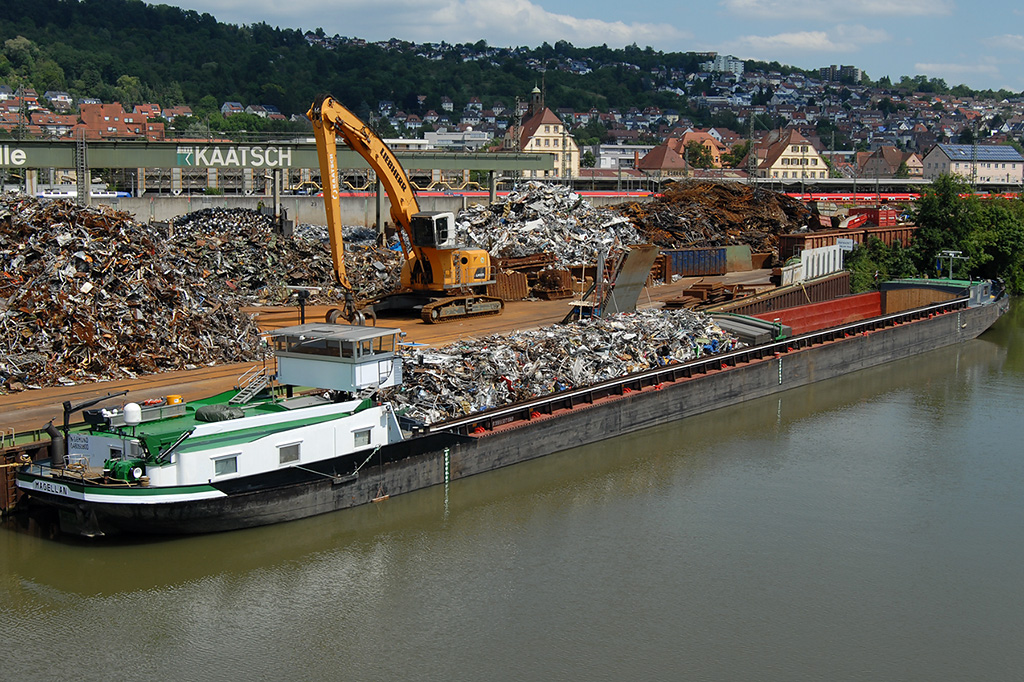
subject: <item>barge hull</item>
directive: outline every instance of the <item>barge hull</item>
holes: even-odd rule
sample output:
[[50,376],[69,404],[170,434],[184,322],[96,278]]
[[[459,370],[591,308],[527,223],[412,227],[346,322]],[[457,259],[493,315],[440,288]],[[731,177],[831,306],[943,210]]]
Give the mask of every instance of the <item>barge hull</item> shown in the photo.
[[[82,535],[125,534],[185,534],[223,531],[286,521],[362,505],[707,412],[974,339],[988,329],[1008,308],[1006,299],[970,308],[963,299],[882,320],[871,320],[748,350],[742,356],[736,353],[705,358],[702,371],[671,380],[638,385],[573,405],[551,408],[560,395],[548,399],[547,413],[541,414],[543,399],[512,408],[529,418],[494,419],[493,410],[435,427],[436,431],[383,447],[355,476],[351,472],[366,455],[342,457],[318,463],[316,472],[291,470],[264,475],[236,489],[229,483],[216,485],[226,496],[183,504],[157,504],[85,503],[37,491],[32,493],[35,503],[59,509],[62,530]],[[625,377],[621,383],[639,380]]]

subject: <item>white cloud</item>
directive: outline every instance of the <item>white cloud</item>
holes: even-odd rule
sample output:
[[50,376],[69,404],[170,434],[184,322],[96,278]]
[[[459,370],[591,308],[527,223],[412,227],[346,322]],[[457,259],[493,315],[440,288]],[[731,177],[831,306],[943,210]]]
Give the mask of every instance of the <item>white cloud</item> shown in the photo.
[[585,18],[550,12],[528,0],[509,0],[499,3],[493,3],[486,0],[447,0],[440,8],[425,12],[421,4],[415,19],[407,25],[407,34],[420,40],[434,40],[439,35],[449,36],[452,41],[475,41],[483,37],[493,44],[506,44],[550,42],[565,40],[576,45],[590,45],[607,43],[611,46],[623,46],[635,42],[640,45],[665,45],[690,36],[668,24],[630,23]]
[[840,53],[853,52],[867,45],[891,41],[891,37],[885,30],[868,28],[860,25],[840,25],[829,31],[806,31],[782,33],[770,36],[741,36],[734,43],[752,54],[761,54],[760,59],[773,58],[767,55],[815,52]]
[[915,63],[914,67],[917,73],[928,74],[939,74],[943,76],[956,76],[958,77],[974,75],[999,75],[999,68],[993,64],[919,63]]
[[352,0],[293,0],[287,4],[272,0],[205,0],[201,3],[220,20],[235,23],[251,23],[257,17],[273,24],[310,29],[322,26],[326,32],[377,40],[394,37],[417,42],[476,42],[482,39],[492,45],[501,46],[522,44],[531,45],[562,40],[581,46],[607,44],[612,47],[620,47],[634,43],[669,48],[679,41],[692,38],[692,34],[665,23],[607,21],[551,12],[529,0],[438,0],[432,3],[410,0],[380,0],[370,3]]
[[985,41],[988,44],[1007,49],[1021,50],[1024,51],[1024,35],[1005,34],[993,37]]
[[842,45],[844,50],[852,51],[866,45],[889,42],[892,40],[892,36],[884,29],[866,27],[862,25],[837,25],[832,32],[832,38],[837,44]]
[[720,0],[722,6],[731,13],[744,18],[753,17],[788,21],[814,19],[833,19],[849,17],[864,19],[873,17],[914,16],[934,16],[951,14],[953,7],[953,0]]
[[746,47],[754,52],[775,53],[781,50],[786,51],[833,51],[833,44],[825,31],[806,31],[802,32],[783,33],[772,36],[743,36],[737,39],[737,43]]

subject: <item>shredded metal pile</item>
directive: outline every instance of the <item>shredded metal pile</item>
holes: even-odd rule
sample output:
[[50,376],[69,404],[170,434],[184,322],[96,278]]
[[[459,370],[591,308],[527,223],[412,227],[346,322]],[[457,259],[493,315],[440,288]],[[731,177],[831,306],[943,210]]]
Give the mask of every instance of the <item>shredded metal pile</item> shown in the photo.
[[645,310],[606,318],[587,319],[574,323],[459,342],[437,350],[420,348],[404,351],[404,386],[384,390],[385,398],[394,402],[399,411],[412,418],[431,423],[568,389],[592,384],[654,367],[691,360],[705,354],[722,352],[737,347],[739,342],[704,313],[686,310],[667,311]]
[[[172,224],[171,247],[187,256],[203,276],[223,279],[236,294],[235,300],[244,305],[287,303],[291,292],[289,286],[317,287],[322,290],[311,295],[310,302],[330,304],[342,300],[343,294],[335,283],[326,227],[321,226],[299,225],[292,236],[281,236],[275,232],[273,217],[248,209],[216,209],[197,211],[175,219]],[[399,280],[401,254],[387,249],[376,249],[373,245],[375,234],[371,229],[345,227],[346,271],[360,297],[371,298],[393,291]]]
[[609,251],[617,251],[627,246],[647,242],[625,217],[612,210],[595,208],[568,187],[529,182],[512,189],[507,197],[489,205],[472,205],[458,216],[457,227],[465,242],[469,245],[487,249],[493,257],[518,258],[546,252],[554,256],[558,267],[596,263],[598,250],[603,247]]
[[677,183],[665,190],[662,195],[646,203],[633,202],[622,205],[619,210],[653,243],[666,248],[700,248],[747,244],[756,253],[778,253],[778,235],[797,230],[808,225],[809,211],[804,204],[783,194],[735,182],[721,183],[691,181]]

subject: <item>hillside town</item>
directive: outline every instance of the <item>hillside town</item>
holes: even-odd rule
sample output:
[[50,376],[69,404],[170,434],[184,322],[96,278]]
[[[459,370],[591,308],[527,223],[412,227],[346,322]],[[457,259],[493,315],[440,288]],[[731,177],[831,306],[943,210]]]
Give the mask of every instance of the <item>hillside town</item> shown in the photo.
[[[555,155],[554,170],[534,172],[536,178],[595,179],[616,176],[665,178],[680,176],[758,177],[784,180],[834,178],[934,178],[943,173],[958,173],[970,180],[1011,185],[1024,183],[1024,159],[1017,150],[1024,135],[1024,98],[985,99],[892,87],[887,78],[873,85],[856,66],[822,66],[815,78],[799,72],[747,71],[745,61],[709,52],[696,73],[658,67],[649,74],[650,87],[677,95],[705,120],[724,119],[731,125],[702,126],[680,109],[657,107],[577,111],[548,100],[542,87],[491,101],[475,96],[462,103],[443,96],[439,109],[427,108],[422,95],[414,109],[402,109],[392,100],[378,100],[369,115],[399,138],[422,140],[419,150],[536,152]],[[164,106],[154,102],[125,105],[57,91],[42,92],[0,84],[0,134],[16,139],[157,140],[194,138],[196,117],[189,105]],[[515,59],[516,49],[442,44],[415,45],[417,56],[434,61],[456,49],[462,61]],[[271,121],[290,121],[298,126],[308,123],[300,112],[286,115],[270,104],[221,101],[218,113],[225,119],[243,114]],[[528,60],[542,84],[545,70],[555,69],[581,75],[606,66],[587,60]],[[306,41],[325,50],[365,41],[308,32]],[[377,45],[386,50],[410,49],[408,43],[388,40]],[[191,128],[179,130],[176,122],[191,121]],[[615,68],[640,69],[633,64],[616,63]],[[593,130],[601,131],[601,141],[594,145]]]

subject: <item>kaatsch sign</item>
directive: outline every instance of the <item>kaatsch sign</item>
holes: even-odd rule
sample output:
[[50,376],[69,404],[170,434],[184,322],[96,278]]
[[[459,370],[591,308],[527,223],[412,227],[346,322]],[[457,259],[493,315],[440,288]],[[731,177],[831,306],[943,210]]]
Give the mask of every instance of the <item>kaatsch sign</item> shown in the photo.
[[290,167],[292,163],[292,149],[283,147],[253,145],[255,146],[177,146],[177,165],[181,167],[212,167],[225,168],[229,167],[274,168]]

